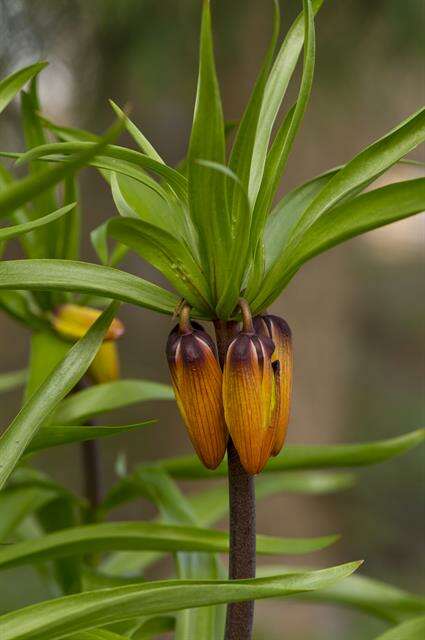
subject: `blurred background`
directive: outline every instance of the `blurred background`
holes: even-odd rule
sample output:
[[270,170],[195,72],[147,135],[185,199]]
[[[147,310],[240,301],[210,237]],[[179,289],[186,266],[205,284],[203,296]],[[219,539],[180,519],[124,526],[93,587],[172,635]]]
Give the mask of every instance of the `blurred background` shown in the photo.
[[[294,405],[289,434],[290,443],[329,443],[373,440],[403,434],[423,424],[424,340],[423,216],[417,216],[349,242],[306,264],[271,310],[287,318],[293,330],[295,345]],[[185,153],[195,93],[200,0],[4,0],[0,0],[0,76],[41,58],[50,62],[39,78],[43,112],[58,123],[101,132],[113,118],[107,99],[132,106],[132,118],[169,163],[176,163]],[[311,103],[281,187],[281,193],[330,167],[343,163],[417,109],[424,102],[423,34],[424,6],[420,0],[348,0],[337,2],[326,1],[317,19],[317,73]],[[423,547],[423,454],[416,449],[403,457],[360,473],[355,487],[344,493],[325,496],[282,495],[258,504],[258,529],[262,534],[311,536],[339,532],[343,540],[326,552],[306,558],[305,563],[322,565],[366,558],[364,573],[417,592],[424,586],[425,566]],[[271,3],[257,0],[213,1],[216,53],[226,119],[239,118],[253,84],[270,31]],[[283,601],[257,603],[256,637],[278,640],[282,627],[290,640],[371,639],[386,627],[382,623],[341,608]],[[137,434],[101,443],[106,487],[112,484],[117,451],[125,452],[129,467],[140,461],[190,452],[190,446],[174,403],[140,405],[112,417],[110,421],[131,422],[158,416],[159,423]],[[163,349],[172,321],[149,312],[124,305],[120,314],[128,329],[121,343],[123,376],[169,381]],[[82,173],[82,204],[85,218],[84,257],[95,261],[87,233],[116,212],[107,188],[93,169]],[[2,575],[0,610],[42,599],[45,595],[32,572],[16,571]],[[29,335],[2,314],[0,318],[0,372],[17,369],[25,365]],[[38,456],[36,464],[73,489],[81,486],[77,447],[65,447]],[[18,104],[7,110],[0,120],[1,149],[21,150]],[[161,283],[161,277],[131,254],[121,267]],[[1,397],[1,423],[5,426],[19,406],[19,393]],[[149,517],[150,506],[142,502],[115,513],[114,517]],[[382,181],[419,176],[421,169],[399,164]],[[287,27],[301,7],[297,0],[281,1],[283,25]],[[296,94],[296,81],[289,92],[286,108]],[[19,257],[14,247],[7,256]]]

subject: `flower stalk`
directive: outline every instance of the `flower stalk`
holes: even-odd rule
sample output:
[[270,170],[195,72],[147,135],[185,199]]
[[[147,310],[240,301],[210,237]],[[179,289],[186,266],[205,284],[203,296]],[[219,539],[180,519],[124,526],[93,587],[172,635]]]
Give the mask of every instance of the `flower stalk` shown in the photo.
[[[255,491],[254,477],[246,472],[240,461],[239,455],[230,437],[227,448],[228,462],[229,517],[229,579],[235,579],[254,578],[256,571],[256,524]],[[248,601],[237,603],[230,603],[227,608],[225,640],[250,640],[252,636],[254,615],[254,601]],[[232,322],[215,321],[215,332],[220,364],[224,369],[228,347],[238,331],[238,323]]]

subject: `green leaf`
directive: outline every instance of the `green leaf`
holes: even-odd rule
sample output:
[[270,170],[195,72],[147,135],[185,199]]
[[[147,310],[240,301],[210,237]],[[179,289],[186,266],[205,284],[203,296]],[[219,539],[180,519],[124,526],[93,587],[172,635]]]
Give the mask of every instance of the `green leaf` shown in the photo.
[[132,640],[150,640],[156,638],[160,634],[166,633],[175,629],[175,617],[171,616],[162,616],[160,617],[154,617],[149,619],[141,625],[137,631],[132,634]]
[[7,216],[27,202],[31,200],[47,189],[53,186],[85,165],[94,157],[100,154],[109,143],[118,135],[122,128],[122,122],[116,122],[110,128],[98,142],[93,144],[89,143],[89,147],[74,155],[67,163],[51,168],[50,167],[12,183],[8,188],[3,190],[0,194],[0,217]]
[[[250,201],[254,206],[262,180],[272,129],[287,88],[296,66],[303,44],[306,24],[310,23],[310,16],[306,14],[306,3],[304,3],[304,10],[295,21],[288,32],[281,46],[270,73],[264,92],[253,151],[248,193]],[[322,4],[322,0],[313,2],[313,12],[317,12]],[[313,46],[313,56],[314,54],[314,39],[308,43]]]
[[[348,489],[354,485],[354,475],[341,473],[336,474],[317,472],[283,472],[285,473],[263,474],[256,478],[255,488],[257,501],[273,495],[284,493],[306,493],[316,495],[320,495]],[[228,511],[228,491],[227,486],[220,486],[204,490],[191,497],[190,504],[196,515],[198,522],[203,526],[209,526],[224,517]]]
[[[290,472],[286,471],[283,473],[263,474],[256,479],[256,500],[275,494],[283,492],[296,493],[304,493],[318,495],[348,489],[354,484],[353,474],[313,472]],[[221,485],[212,489],[205,490],[191,497],[188,506],[192,514],[192,522],[204,526],[212,524],[224,516],[228,510],[228,492],[226,486]],[[140,477],[153,472],[150,466],[140,465],[134,473],[121,479],[110,491],[101,507],[105,511],[116,508],[124,503],[140,498]],[[161,467],[155,469],[157,474],[161,474]]]
[[29,368],[27,384],[25,392],[25,401],[35,392],[67,354],[72,346],[71,342],[63,340],[49,328],[46,330],[33,332],[31,336],[29,362]]
[[70,204],[41,217],[23,224],[13,225],[14,226],[0,228],[0,241],[15,238],[46,225],[60,218],[75,208],[76,204],[75,202]]
[[315,58],[315,43],[314,16],[310,0],[303,0],[304,10],[304,27],[305,37],[303,71],[298,98],[294,109],[290,111],[278,131],[266,160],[262,181],[255,204],[253,216],[254,223],[253,232],[254,239],[262,234],[267,216],[289,156],[289,154],[305,113],[311,93],[313,81]]
[[288,270],[293,270],[309,259],[346,240],[376,228],[418,213],[425,209],[425,177],[388,185],[364,194],[348,202],[337,206],[324,213],[306,232],[297,248],[292,255]]
[[9,289],[73,291],[83,292],[128,302],[166,314],[172,315],[179,301],[176,295],[139,277],[129,274],[114,268],[70,260],[28,260],[4,261],[0,263],[0,289]]
[[39,431],[26,449],[26,453],[31,453],[53,447],[62,445],[118,435],[136,430],[140,428],[154,423],[156,420],[146,420],[146,421],[134,424],[125,425],[89,426],[70,425],[60,426],[56,425],[50,426],[43,426]]
[[274,4],[273,30],[271,39],[259,75],[236,134],[229,161],[229,167],[239,178],[244,191],[238,188],[234,181],[227,182],[227,189],[232,230],[237,226],[240,217],[244,216],[245,204],[244,194],[248,194],[249,181],[253,150],[259,124],[259,120],[265,86],[268,78],[280,29],[280,9],[277,0]]
[[233,275],[231,278],[228,277],[216,306],[216,315],[221,319],[229,319],[234,311],[239,298],[244,279],[244,275],[249,263],[250,255],[249,251],[250,247],[250,229],[251,213],[248,198],[244,188],[236,174],[229,168],[216,162],[199,160],[199,164],[208,168],[212,171],[221,173],[235,183],[237,188],[241,194],[242,199],[239,203],[239,212],[238,219],[234,221],[234,225],[231,230],[231,244],[230,255],[228,258],[228,273]]
[[[133,488],[138,497],[143,496],[153,502],[160,512],[162,520],[168,524],[191,526],[199,524],[189,502],[176,484],[163,471],[150,467],[135,475],[133,482]],[[182,640],[201,637],[207,640],[219,640],[223,637],[225,613],[222,607],[205,607],[201,609],[188,609],[178,613],[176,623],[175,640]],[[180,551],[175,558],[178,575],[180,579],[215,579],[224,577],[219,558],[216,554],[190,553]],[[143,568],[162,555],[157,552],[151,552],[134,562],[134,567]],[[113,489],[104,502],[117,497]]]
[[45,329],[47,325],[46,320],[39,315],[40,311],[33,298],[32,294],[26,291],[6,290],[0,290],[0,307],[13,318],[34,329]]
[[265,276],[261,286],[261,291],[254,300],[252,305],[256,311],[269,305],[279,294],[288,278],[285,268],[301,242],[306,230],[322,215],[342,200],[361,190],[417,146],[425,140],[425,108],[411,116],[388,134],[364,150],[340,170],[323,188],[316,196],[299,219],[292,232],[290,240],[285,252],[273,265]]
[[34,605],[0,616],[0,629],[2,640],[56,640],[74,632],[146,615],[152,615],[189,608],[232,602],[273,597],[290,596],[301,592],[325,587],[347,577],[357,569],[360,563],[355,562],[326,569],[300,574],[288,574],[278,577],[236,581],[219,580],[215,581],[200,581],[172,580],[106,589],[62,597]]
[[[36,78],[31,81],[29,92],[23,91],[21,95],[21,112],[22,126],[25,144],[28,149],[44,144],[46,140],[44,129],[39,119],[38,112],[40,108],[37,90]],[[54,186],[35,194],[31,200],[29,211],[31,219],[36,219],[45,212],[52,212],[58,208]],[[49,228],[41,228],[34,231],[34,236],[37,243],[42,246],[42,257],[54,257],[56,245],[58,224],[56,224]],[[43,171],[42,166],[38,163],[31,163],[29,167],[29,174],[34,176]],[[47,295],[44,306],[48,307],[50,303]]]
[[425,629],[425,615],[405,622],[391,629],[379,636],[376,640],[423,640]]
[[[410,617],[418,615],[425,611],[425,598],[408,592],[378,580],[359,575],[354,575],[341,582],[325,589],[298,596],[300,600],[329,604],[336,604],[349,607],[369,614],[394,624]],[[306,568],[297,568],[282,566],[270,566],[258,567],[258,575],[263,576],[277,574],[290,570],[302,571]]]
[[44,158],[61,162],[66,161],[71,162],[66,154],[72,154],[83,153],[90,154],[90,163],[96,163],[100,166],[104,164],[107,169],[119,171],[120,163],[114,164],[114,160],[121,161],[132,166],[136,169],[150,170],[165,180],[181,199],[185,200],[187,196],[187,179],[174,169],[165,164],[137,151],[116,145],[109,144],[109,140],[98,149],[99,142],[82,141],[53,143],[41,145],[19,156],[17,164]]
[[117,307],[117,303],[112,303],[93,325],[84,337],[75,344],[64,359],[27,402],[0,438],[0,490],[18,463],[21,456],[43,422],[53,411],[61,400],[75,385],[87,369],[101,344],[104,335],[115,313]]
[[[73,260],[78,259],[79,255],[81,230],[81,210],[77,203],[75,207],[69,215],[61,221],[58,237],[55,257],[60,258]],[[77,202],[79,194],[78,185],[75,176],[68,176],[64,182],[64,204],[67,205],[73,202]]]
[[16,371],[0,374],[0,393],[7,392],[23,386],[26,382],[28,373],[26,369],[22,370]]
[[25,84],[39,73],[43,68],[47,66],[47,62],[39,62],[19,70],[16,72],[4,78],[0,83],[0,114],[4,109],[10,103],[19,91]]
[[117,115],[124,120],[126,128],[129,133],[143,152],[158,162],[164,163],[164,161],[140,130],[120,108],[113,100],[109,100],[110,104]]
[[[299,470],[350,467],[364,466],[378,463],[390,459],[407,451],[423,442],[425,438],[425,429],[420,429],[405,435],[385,440],[375,441],[369,443],[342,445],[289,445],[285,447],[279,456],[270,460],[263,473],[274,472],[298,469]],[[222,464],[213,472],[206,470],[195,455],[182,457],[159,460],[157,464],[175,478],[211,478],[215,476],[227,476],[227,464]]]
[[189,145],[188,158],[189,192],[190,212],[195,227],[199,235],[201,253],[208,271],[208,276],[216,299],[222,291],[228,278],[227,268],[230,233],[230,222],[224,198],[225,179],[222,174],[200,164],[199,159],[225,164],[225,146],[224,125],[221,101],[214,60],[209,0],[204,0],[201,27],[198,83],[193,122]]
[[[73,556],[80,556],[86,553],[108,551],[116,549],[125,550],[148,550],[173,552],[180,551],[228,552],[228,534],[220,531],[187,526],[139,522],[118,522],[87,525],[60,530],[37,539],[0,547],[0,570],[23,565]],[[313,552],[328,547],[337,540],[338,536],[332,535],[315,538],[280,538],[262,535],[257,535],[257,553],[261,555],[295,555]]]
[[135,252],[150,263],[164,275],[172,285],[176,291],[192,305],[207,314],[212,312],[209,302],[210,297],[209,286],[204,274],[188,248],[171,233],[144,221],[131,218],[112,218],[107,222],[106,233]]
[[55,424],[69,424],[81,422],[94,416],[142,402],[154,400],[174,400],[174,394],[171,386],[147,380],[129,379],[125,379],[96,385],[77,392],[62,401],[52,416],[51,422]]
[[267,271],[280,255],[287,243],[293,229],[305,210],[310,204],[314,198],[334,175],[339,171],[341,167],[330,170],[318,176],[289,192],[280,200],[267,219],[264,236],[265,269]]
[[0,493],[0,542],[6,540],[15,530],[18,525],[29,515],[53,499],[58,496],[55,491],[51,489],[39,487],[27,487],[23,486],[5,490]]

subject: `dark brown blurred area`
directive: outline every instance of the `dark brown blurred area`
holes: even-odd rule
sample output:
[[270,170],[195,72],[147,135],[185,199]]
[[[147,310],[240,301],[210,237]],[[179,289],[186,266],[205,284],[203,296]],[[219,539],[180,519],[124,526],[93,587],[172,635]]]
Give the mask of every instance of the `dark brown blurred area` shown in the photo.
[[[290,443],[360,442],[403,434],[422,425],[424,416],[424,342],[423,216],[418,216],[348,242],[305,265],[272,309],[289,320],[295,339],[295,397],[289,436]],[[200,0],[0,0],[1,76],[40,58],[50,62],[39,78],[43,112],[56,122],[100,132],[114,118],[107,99],[132,106],[132,118],[169,163],[176,163],[185,153],[195,93]],[[420,0],[348,0],[337,2],[326,1],[317,18],[317,49],[316,78],[311,103],[282,184],[281,193],[330,167],[343,163],[417,109],[424,101],[423,6]],[[321,565],[365,558],[364,573],[414,591],[424,587],[423,521],[423,451],[416,450],[400,458],[359,472],[357,485],[346,493],[324,496],[285,495],[261,502],[258,507],[258,531],[269,534],[311,536],[340,532],[343,540],[333,548],[296,562]],[[271,3],[258,0],[213,1],[216,52],[226,118],[238,119],[246,102],[270,34]],[[282,626],[290,640],[370,640],[386,626],[361,614],[334,607],[273,601],[257,604],[257,638],[279,640]],[[159,423],[137,434],[102,443],[105,482],[109,487],[114,479],[114,465],[118,452],[125,452],[129,467],[140,461],[190,452],[190,446],[174,403],[141,405],[110,416],[110,421],[124,423],[158,416]],[[163,349],[172,320],[126,305],[120,314],[128,329],[121,345],[123,376],[169,381]],[[82,203],[85,221],[83,258],[96,260],[89,243],[89,231],[116,212],[107,187],[94,171],[82,173]],[[0,370],[5,372],[25,366],[28,347],[28,333],[2,314],[0,318]],[[31,572],[9,572],[0,576],[1,610],[44,596]],[[38,456],[36,464],[69,487],[79,488],[78,447],[66,447]],[[0,117],[1,149],[22,149],[16,103]],[[132,254],[121,267],[161,283],[161,277]],[[19,407],[19,393],[1,397],[1,420],[4,427]],[[381,182],[421,175],[420,169],[399,164]],[[146,517],[152,513],[144,502],[117,512],[116,517]],[[300,1],[281,2],[284,29],[300,9]],[[284,107],[292,105],[298,82],[292,84]],[[12,245],[6,256],[20,256],[18,249]],[[420,151],[411,156],[424,160]]]

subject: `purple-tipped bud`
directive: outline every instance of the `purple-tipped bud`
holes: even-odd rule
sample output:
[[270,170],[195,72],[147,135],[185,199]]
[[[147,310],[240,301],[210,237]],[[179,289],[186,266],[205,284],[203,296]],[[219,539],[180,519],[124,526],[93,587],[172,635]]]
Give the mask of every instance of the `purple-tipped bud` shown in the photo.
[[272,450],[272,455],[277,455],[282,448],[285,440],[290,414],[292,390],[293,363],[292,335],[289,325],[281,318],[275,315],[265,315],[263,316],[258,316],[253,319],[254,328],[259,335],[272,339],[275,346],[275,350],[273,356],[273,363],[275,375],[276,391],[276,403],[272,418],[272,424],[275,429],[275,438]]
[[205,466],[210,469],[215,469],[223,458],[226,450],[228,434],[224,418],[222,395],[222,373],[216,356],[214,343],[210,337],[199,324],[186,322],[184,326],[178,325],[171,331],[167,343],[166,352],[173,386],[179,410],[187,428],[189,436],[197,454]]

